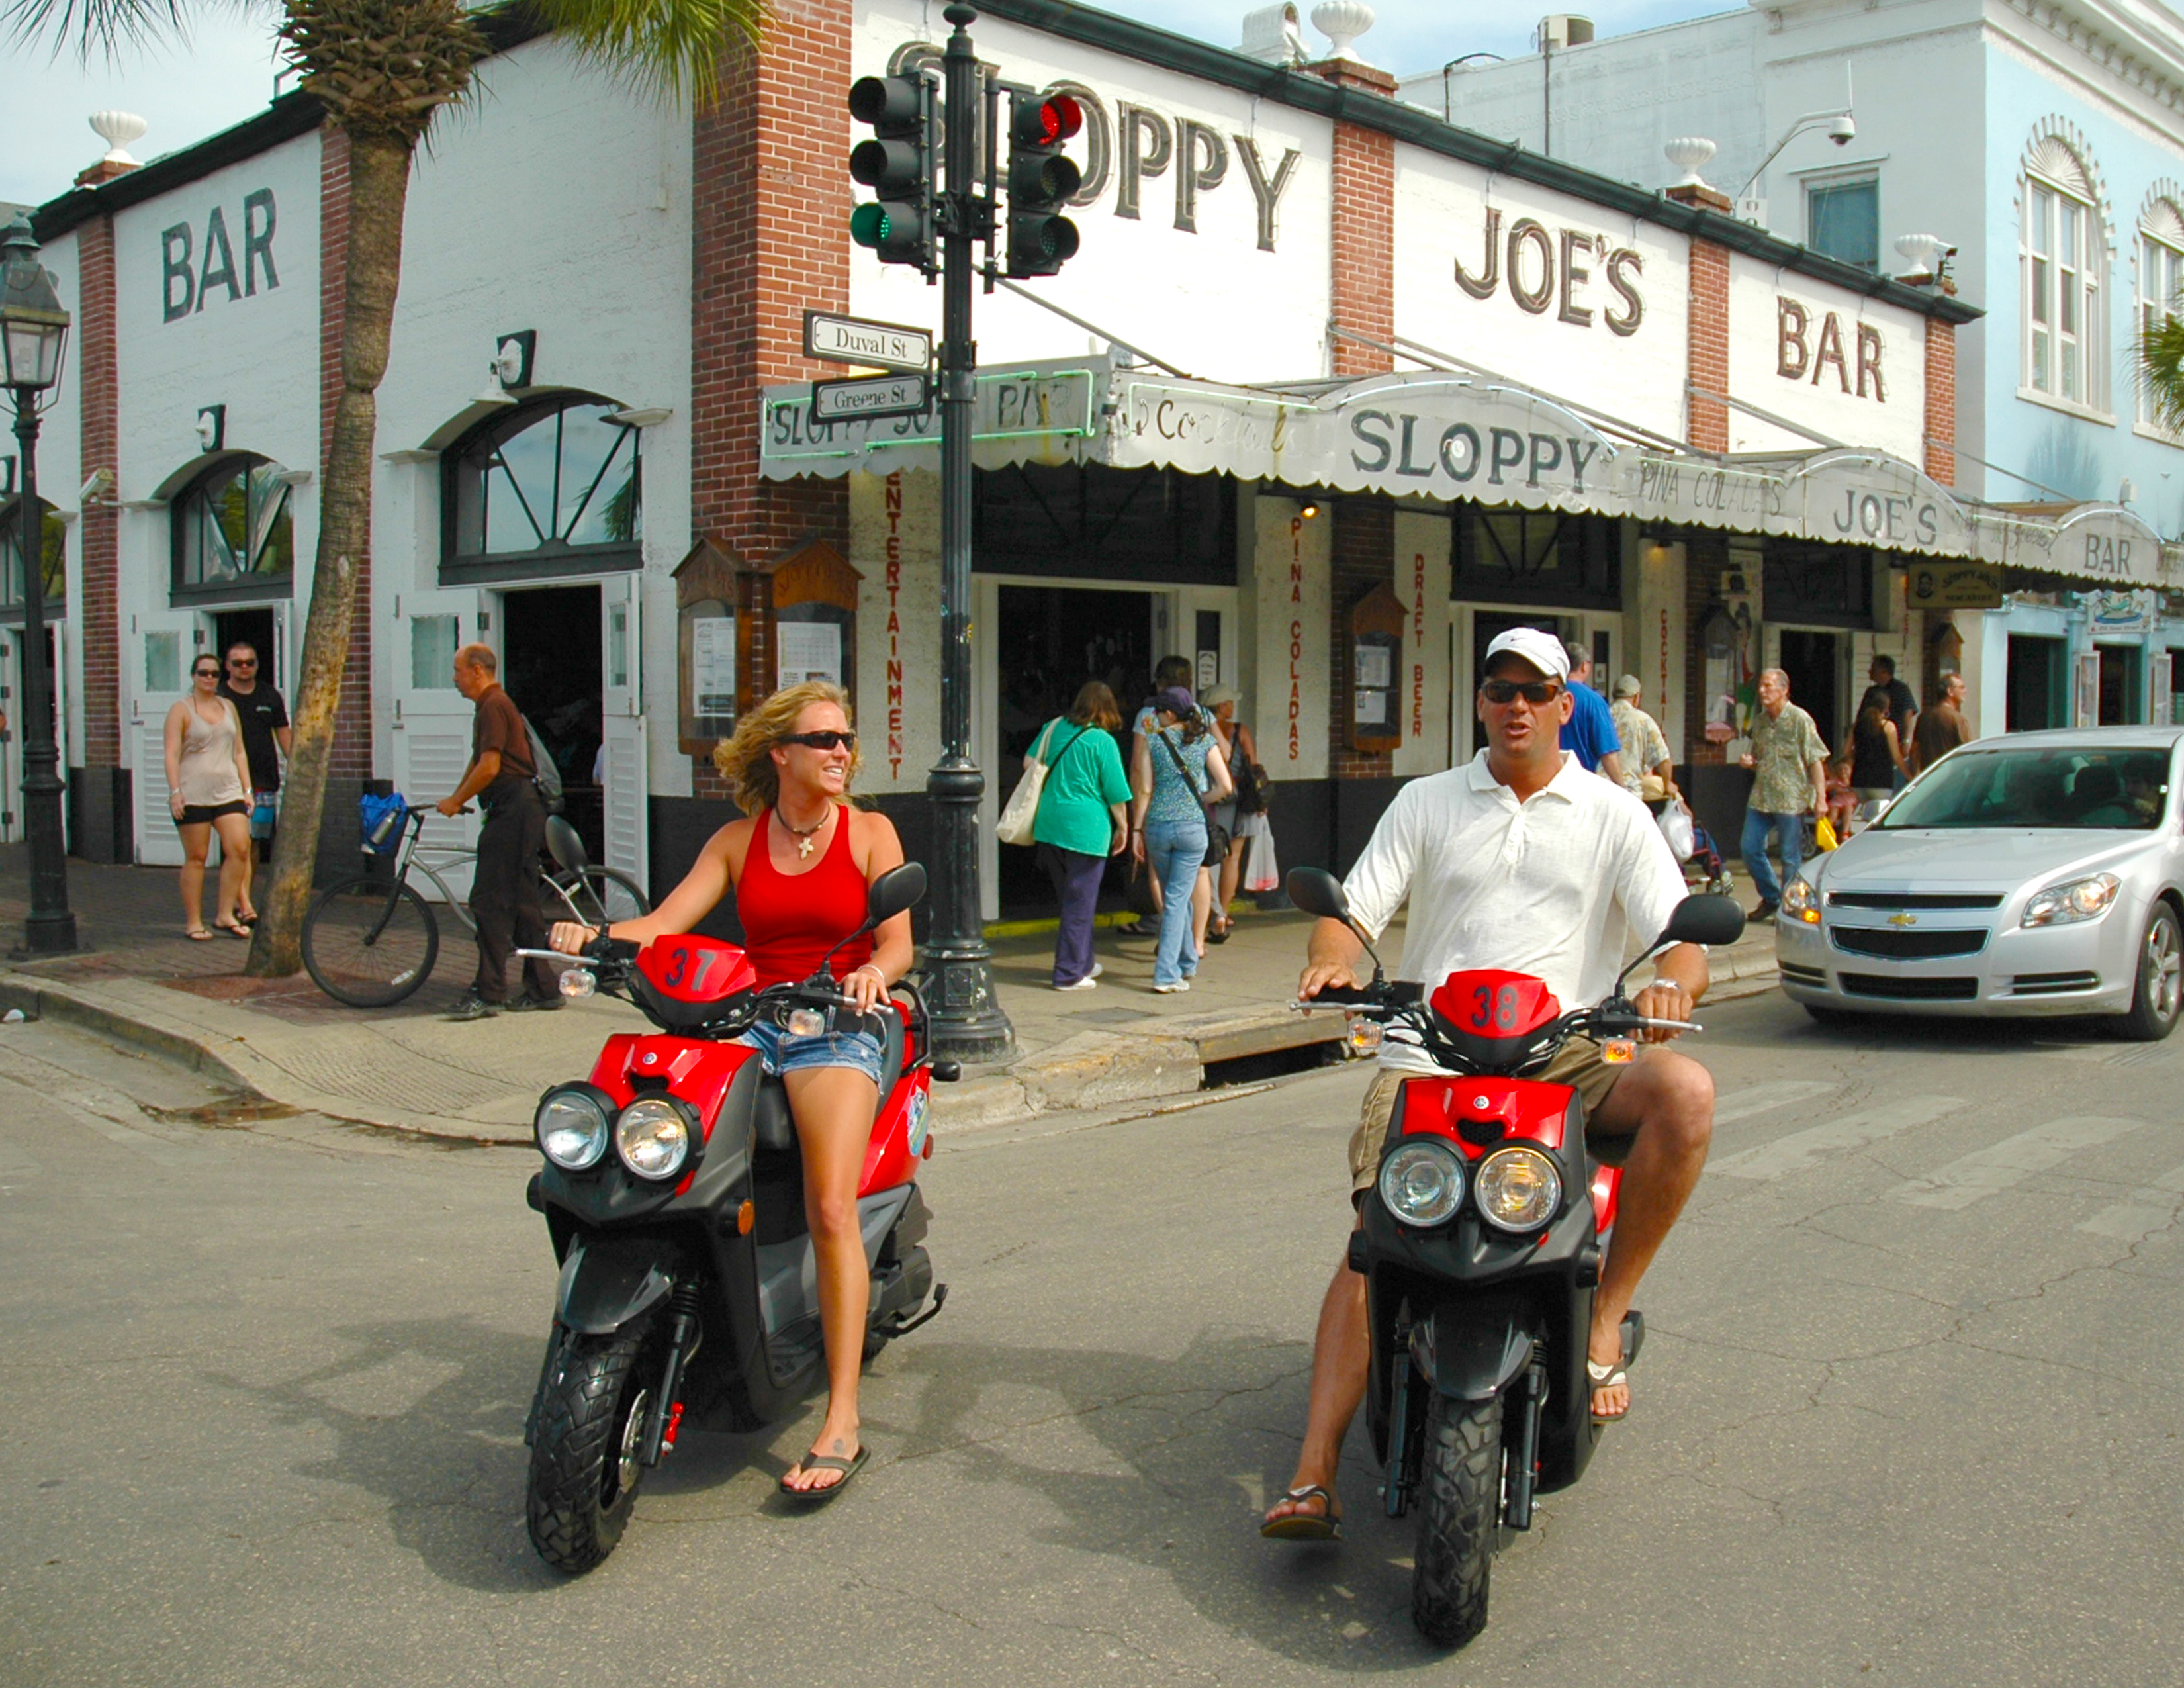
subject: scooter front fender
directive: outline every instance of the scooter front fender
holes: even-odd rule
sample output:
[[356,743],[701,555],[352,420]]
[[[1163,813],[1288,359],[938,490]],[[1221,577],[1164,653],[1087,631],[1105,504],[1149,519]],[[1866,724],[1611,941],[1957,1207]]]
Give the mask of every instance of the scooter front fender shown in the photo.
[[600,1334],[621,1329],[672,1293],[671,1262],[658,1240],[649,1238],[620,1238],[580,1235],[571,1242],[557,1285],[557,1319],[565,1328],[577,1334]]
[[1536,1309],[1517,1300],[1493,1296],[1444,1300],[1435,1310],[1429,1339],[1424,1324],[1418,1326],[1413,1339],[1416,1364],[1442,1396],[1470,1402],[1482,1402],[1498,1396],[1528,1369],[1545,1326]]

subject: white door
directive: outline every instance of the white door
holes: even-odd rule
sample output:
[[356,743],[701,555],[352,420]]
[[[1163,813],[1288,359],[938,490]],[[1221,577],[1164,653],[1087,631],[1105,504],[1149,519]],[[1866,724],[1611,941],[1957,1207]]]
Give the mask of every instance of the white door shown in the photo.
[[128,735],[134,799],[136,859],[141,865],[179,866],[184,857],[171,811],[164,760],[164,723],[170,710],[187,694],[189,669],[200,648],[193,638],[195,618],[186,614],[144,613],[131,618],[137,630],[127,639],[143,685],[132,697]]
[[646,721],[642,711],[638,576],[631,573],[610,579],[602,584],[602,735],[601,778],[605,865],[632,876],[649,892]]
[[[456,590],[403,593],[398,625],[407,636],[405,684],[397,686],[391,737],[391,771],[396,789],[410,804],[426,807],[454,791],[470,764],[473,709],[453,686],[452,655],[477,627],[477,593]],[[439,870],[455,895],[466,897],[471,872],[469,861],[447,866],[437,849],[475,848],[482,823],[476,812],[453,819],[435,814],[426,816],[421,838],[428,861]],[[411,880],[421,894],[432,899],[438,894],[421,876]]]

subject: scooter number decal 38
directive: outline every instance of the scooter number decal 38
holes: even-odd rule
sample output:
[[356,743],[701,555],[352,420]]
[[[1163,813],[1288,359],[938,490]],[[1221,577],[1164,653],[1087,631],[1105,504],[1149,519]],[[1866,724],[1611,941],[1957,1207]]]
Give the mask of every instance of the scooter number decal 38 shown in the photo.
[[1520,1011],[1520,994],[1515,985],[1505,984],[1497,989],[1488,985],[1477,986],[1475,993],[1475,1011],[1471,1018],[1472,1028],[1481,1032],[1492,1028],[1513,1032],[1518,1024]]

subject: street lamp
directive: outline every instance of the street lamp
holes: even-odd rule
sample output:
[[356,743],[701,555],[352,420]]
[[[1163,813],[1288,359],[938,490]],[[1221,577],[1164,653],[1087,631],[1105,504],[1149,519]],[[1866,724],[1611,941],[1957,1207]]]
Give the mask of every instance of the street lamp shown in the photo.
[[39,413],[58,384],[70,320],[55,290],[54,276],[36,261],[40,248],[27,217],[18,214],[0,236],[0,383],[13,393],[20,469],[16,530],[20,549],[25,606],[22,788],[31,859],[31,906],[25,926],[25,950],[33,955],[73,951],[77,946],[75,918],[68,905],[61,800],[44,616],[42,557],[43,524],[35,471]]

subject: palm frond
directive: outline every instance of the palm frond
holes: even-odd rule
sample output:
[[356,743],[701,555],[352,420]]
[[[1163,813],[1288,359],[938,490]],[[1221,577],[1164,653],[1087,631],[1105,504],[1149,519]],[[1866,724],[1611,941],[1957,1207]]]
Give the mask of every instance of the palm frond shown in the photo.
[[508,8],[539,22],[575,47],[581,55],[652,97],[708,101],[718,88],[721,54],[732,47],[755,46],[772,18],[768,0],[513,0]]
[[48,43],[55,57],[70,50],[86,64],[96,53],[111,62],[125,48],[140,47],[153,42],[186,40],[192,14],[197,9],[183,0],[10,0],[0,8],[0,34],[26,47]]
[[2164,315],[2162,320],[2137,337],[2133,344],[2132,372],[2136,387],[2147,403],[2154,425],[2171,433],[2184,433],[2184,319]]

